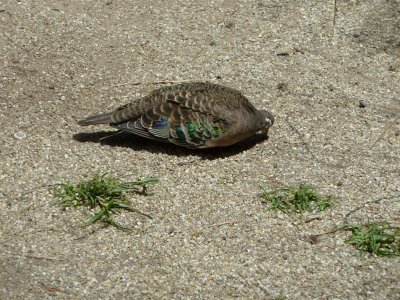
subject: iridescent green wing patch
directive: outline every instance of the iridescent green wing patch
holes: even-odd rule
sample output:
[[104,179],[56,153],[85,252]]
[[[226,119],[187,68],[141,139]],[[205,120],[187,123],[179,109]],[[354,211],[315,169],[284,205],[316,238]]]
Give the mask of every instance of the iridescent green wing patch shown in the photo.
[[212,124],[205,122],[194,121],[190,121],[190,122],[177,125],[173,128],[171,128],[170,132],[171,138],[171,142],[195,148],[204,144],[207,140],[214,139],[225,133],[229,128],[221,122],[216,122]]

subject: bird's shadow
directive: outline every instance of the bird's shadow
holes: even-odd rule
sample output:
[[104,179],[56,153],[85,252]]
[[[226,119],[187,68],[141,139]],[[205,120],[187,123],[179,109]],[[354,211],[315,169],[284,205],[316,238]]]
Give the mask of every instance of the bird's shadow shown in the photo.
[[120,131],[96,131],[98,132],[86,133],[78,133],[73,135],[73,139],[79,142],[86,143],[86,142],[97,143],[114,147],[124,147],[129,148],[135,151],[139,151],[144,150],[153,153],[164,153],[169,155],[182,157],[183,156],[195,155],[207,160],[212,160],[232,156],[247,150],[260,143],[268,139],[268,136],[264,134],[257,134],[237,144],[228,147],[201,149],[191,149],[182,147],[172,144],[155,141],[137,136],[136,135]]

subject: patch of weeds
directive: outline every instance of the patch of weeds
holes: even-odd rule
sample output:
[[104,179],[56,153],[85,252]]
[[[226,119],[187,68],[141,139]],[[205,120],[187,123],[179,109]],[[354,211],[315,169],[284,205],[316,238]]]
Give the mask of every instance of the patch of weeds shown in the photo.
[[213,41],[210,41],[209,45],[212,46],[216,46],[217,44],[215,40],[211,40]]
[[281,82],[277,84],[277,89],[281,91],[287,91],[288,89],[288,84],[284,82]]
[[327,196],[322,196],[316,193],[312,187],[304,185],[301,185],[297,188],[287,188],[281,189],[277,191],[269,193],[265,191],[262,192],[262,196],[266,202],[270,204],[269,209],[279,210],[285,213],[292,213],[317,212],[323,211],[332,206],[333,202],[333,197],[329,195]]
[[353,245],[362,252],[366,252],[380,256],[388,256],[386,257],[400,256],[400,228],[392,227],[390,225],[386,220],[382,222],[372,223],[368,223],[364,225],[356,226],[349,227],[348,229],[352,231],[352,235],[346,240],[346,242]]
[[390,65],[388,69],[388,70],[392,72],[396,72],[397,71],[397,67],[394,65]]
[[54,192],[55,195],[61,202],[63,209],[70,207],[86,207],[94,212],[90,218],[85,223],[92,224],[99,221],[105,224],[111,225],[119,229],[129,229],[116,221],[112,216],[120,210],[125,210],[138,213],[151,219],[151,216],[143,213],[137,209],[130,206],[130,202],[128,198],[128,194],[134,194],[147,195],[147,190],[148,186],[159,181],[155,178],[150,178],[128,182],[124,182],[110,175],[103,175],[95,174],[91,179],[81,181],[75,185],[69,181],[65,181],[57,186]]

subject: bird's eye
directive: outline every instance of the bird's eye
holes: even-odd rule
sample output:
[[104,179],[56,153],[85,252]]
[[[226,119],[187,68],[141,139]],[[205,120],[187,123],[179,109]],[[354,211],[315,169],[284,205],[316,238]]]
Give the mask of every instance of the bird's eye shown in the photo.
[[268,118],[266,118],[265,121],[265,126],[271,126],[272,124],[271,120]]

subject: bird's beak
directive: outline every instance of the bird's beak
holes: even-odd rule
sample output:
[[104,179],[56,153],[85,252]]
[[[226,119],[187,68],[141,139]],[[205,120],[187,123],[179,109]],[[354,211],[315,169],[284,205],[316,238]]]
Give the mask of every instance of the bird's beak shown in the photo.
[[262,134],[267,135],[270,127],[265,127],[267,128],[264,128],[260,130]]

